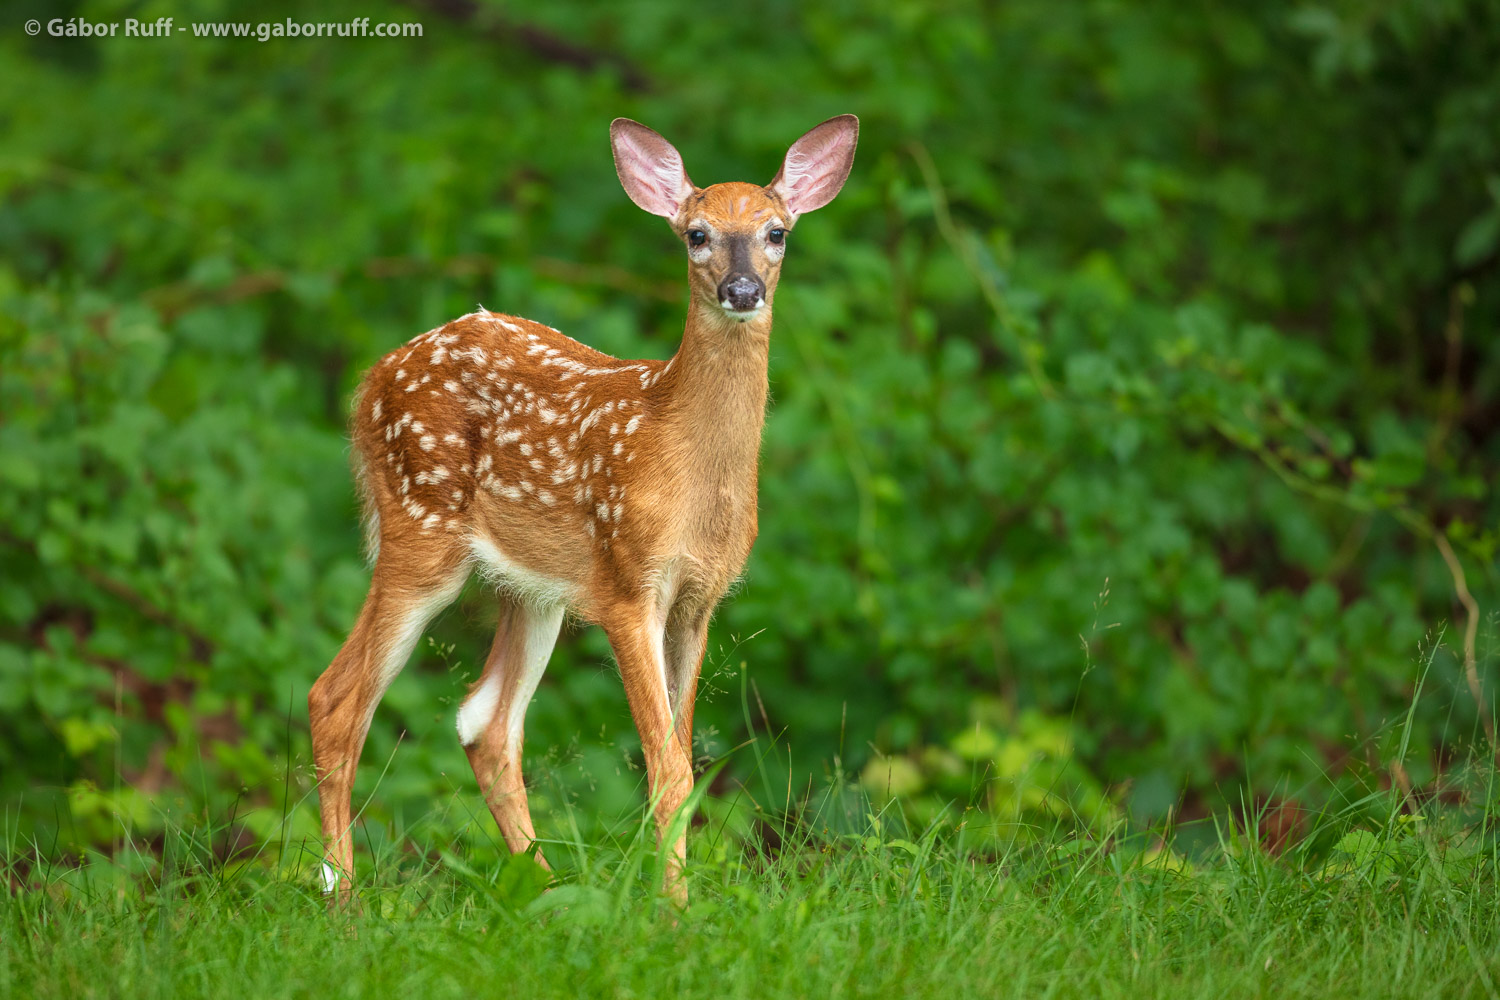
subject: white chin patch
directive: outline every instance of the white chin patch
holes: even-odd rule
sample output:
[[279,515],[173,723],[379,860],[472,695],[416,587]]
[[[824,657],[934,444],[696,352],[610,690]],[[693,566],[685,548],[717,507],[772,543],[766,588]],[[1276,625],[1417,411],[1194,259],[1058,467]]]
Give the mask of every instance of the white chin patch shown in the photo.
[[738,322],[745,322],[753,319],[759,315],[766,303],[761,297],[757,302],[755,307],[749,310],[735,310],[727,300],[720,301],[720,305],[727,317]]

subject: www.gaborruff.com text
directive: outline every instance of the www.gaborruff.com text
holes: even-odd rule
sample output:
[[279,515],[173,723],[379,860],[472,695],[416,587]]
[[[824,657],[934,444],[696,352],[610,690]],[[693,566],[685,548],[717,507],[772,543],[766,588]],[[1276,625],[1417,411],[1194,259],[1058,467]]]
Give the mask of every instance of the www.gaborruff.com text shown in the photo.
[[[340,22],[300,22],[289,18],[280,22],[191,22],[185,25],[174,23],[174,18],[164,17],[146,21],[130,18],[115,22],[92,22],[80,17],[51,19],[46,24],[46,33],[54,37],[77,38],[139,38],[170,37],[182,34],[194,37],[255,39],[262,42],[282,38],[419,38],[423,36],[423,25],[419,23],[373,23],[366,17]],[[33,27],[37,21],[27,23],[28,33],[37,34]]]

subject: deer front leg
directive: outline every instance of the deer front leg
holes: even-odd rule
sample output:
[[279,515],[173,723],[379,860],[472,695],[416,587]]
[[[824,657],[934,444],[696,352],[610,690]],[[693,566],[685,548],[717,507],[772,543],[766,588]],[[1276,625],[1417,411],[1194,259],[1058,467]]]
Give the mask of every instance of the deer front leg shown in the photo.
[[669,844],[661,842],[669,834],[670,823],[690,793],[693,785],[690,738],[685,745],[673,717],[664,652],[664,627],[651,608],[635,608],[618,615],[604,626],[619,666],[631,712],[642,742],[659,843],[664,855],[664,891],[680,905],[686,904],[686,888],[681,876],[687,847],[685,829]]
[[[488,805],[513,854],[533,849],[536,840],[522,772],[522,741],[525,712],[544,671],[557,638],[564,613],[562,604],[536,608],[503,596],[497,632],[481,678],[459,710],[457,724],[459,734]],[[549,866],[539,850],[535,858],[544,868]]]

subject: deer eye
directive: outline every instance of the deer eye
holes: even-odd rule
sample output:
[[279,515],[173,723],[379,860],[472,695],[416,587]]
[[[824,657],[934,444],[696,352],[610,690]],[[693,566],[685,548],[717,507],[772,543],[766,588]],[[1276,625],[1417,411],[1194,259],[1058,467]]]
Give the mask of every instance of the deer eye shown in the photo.
[[770,231],[768,235],[769,241],[773,244],[783,244],[786,236],[786,230],[779,228],[775,228]]
[[703,231],[698,229],[688,230],[687,237],[690,245],[694,247],[702,246],[707,241],[707,234]]

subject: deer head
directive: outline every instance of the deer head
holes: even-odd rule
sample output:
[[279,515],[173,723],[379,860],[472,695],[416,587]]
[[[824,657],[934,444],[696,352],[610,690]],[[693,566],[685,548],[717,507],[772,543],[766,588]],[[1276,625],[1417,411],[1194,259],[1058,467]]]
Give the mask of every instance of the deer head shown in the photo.
[[789,235],[801,214],[826,205],[838,194],[852,167],[858,132],[858,118],[843,114],[814,127],[792,145],[777,176],[765,187],[735,181],[697,188],[685,172],[681,155],[659,133],[624,117],[612,122],[611,137],[617,173],[628,196],[643,210],[667,218],[687,249],[692,297],[732,323],[744,323],[769,314]]

